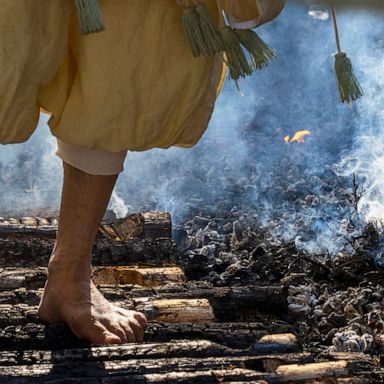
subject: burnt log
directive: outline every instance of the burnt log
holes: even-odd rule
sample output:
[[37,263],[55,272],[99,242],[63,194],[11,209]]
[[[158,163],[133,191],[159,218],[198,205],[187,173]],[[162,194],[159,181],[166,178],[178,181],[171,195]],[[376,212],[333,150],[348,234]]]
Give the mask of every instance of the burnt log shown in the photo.
[[[207,322],[213,322],[216,320],[212,309],[207,299],[164,299],[142,298],[138,298],[133,300],[114,303],[118,306],[129,309],[133,309],[144,313],[149,320],[165,321],[170,322],[194,322],[198,323]],[[0,326],[6,326],[14,324],[25,324],[31,321],[38,322],[37,311],[37,307],[23,304],[12,305],[2,304],[0,307]]]
[[[184,276],[177,267],[152,269],[140,268],[135,269],[124,267],[121,271],[133,271],[139,275],[133,274],[133,282],[140,282],[150,287],[140,287],[136,285],[99,285],[99,288],[106,298],[112,301],[119,302],[125,307],[143,308],[146,301],[149,314],[155,312],[155,307],[151,306],[154,301],[171,300],[175,301],[186,300],[207,300],[214,313],[215,317],[221,321],[231,321],[240,320],[245,316],[259,316],[262,320],[266,313],[275,315],[284,314],[287,308],[287,295],[284,287],[277,286],[214,287],[210,284],[200,282],[183,282]],[[26,304],[33,307],[38,304],[41,297],[46,275],[46,268],[36,269],[6,269],[0,270],[0,291],[4,291],[0,294],[0,304]],[[97,270],[101,271],[98,282],[109,281],[116,276],[109,277],[108,271],[116,271],[114,267],[98,268]],[[163,283],[168,280],[171,284],[155,287],[153,283]],[[127,272],[124,283],[129,283],[130,274]],[[156,270],[163,272],[155,280]]]
[[184,273],[180,267],[172,266],[160,268],[161,267],[128,267],[123,266],[119,267],[99,267],[93,268],[92,280],[97,285],[103,284],[114,285],[136,284],[141,286],[154,287],[168,283],[178,283],[180,284],[186,281]]
[[100,231],[105,232],[106,236],[116,241],[125,241],[137,238],[147,238],[151,239],[164,238],[172,238],[172,223],[170,214],[166,212],[150,211],[151,212],[138,213],[132,214],[122,219],[118,219],[114,220],[108,224],[104,224],[100,226]]
[[329,383],[329,379],[353,378],[355,371],[347,361],[317,363],[280,365],[275,372],[268,373],[261,370],[263,359],[268,357],[242,356],[227,356],[225,357],[183,357],[173,358],[139,359],[135,357],[129,359],[104,361],[64,361],[52,363],[9,366],[0,367],[1,381],[9,383],[18,378],[28,379],[30,383],[55,382],[78,382],[87,378],[98,379],[100,383],[110,382],[149,383],[218,383],[222,382],[233,383],[255,383],[263,381],[269,383],[304,383],[309,380],[317,379]]
[[123,375],[130,382],[131,377],[135,375],[149,375],[166,376],[173,372],[184,372],[188,377],[190,372],[198,371],[202,375],[213,370],[232,370],[236,369],[253,370],[255,374],[265,366],[287,364],[302,364],[314,361],[309,353],[288,354],[276,356],[270,355],[255,355],[246,350],[233,349],[205,340],[181,340],[165,343],[130,344],[119,346],[110,346],[68,349],[54,351],[50,350],[0,351],[0,377],[6,379],[10,382],[17,379],[28,379],[30,383],[47,381],[68,379],[68,376],[61,376],[70,371],[72,379],[90,377],[104,378]]
[[[135,239],[122,242],[113,242],[100,236],[95,242],[92,252],[94,265],[121,265],[144,264],[158,266],[174,264],[178,259],[178,252],[174,241],[166,238],[160,238],[155,240],[149,239]],[[38,267],[47,265],[54,246],[54,239],[40,237],[34,236],[26,238],[14,238],[7,235],[6,237],[0,237],[0,267],[7,267],[11,266],[24,268],[27,267]]]
[[283,382],[290,382],[321,378],[322,379],[335,377],[339,377],[348,376],[354,372],[349,366],[348,361],[340,360],[341,361],[333,362],[312,363],[301,365],[294,364],[290,365],[282,365],[277,368],[276,372],[276,376],[274,381],[282,383]]
[[[102,223],[99,228],[99,235],[114,241],[124,241],[142,238],[154,239],[161,238],[172,238],[172,223],[170,214],[166,212],[150,211],[148,212],[130,214],[126,218],[120,219],[115,219],[111,221]],[[11,237],[26,238],[30,237],[43,238],[55,238],[58,225],[58,218],[25,217],[17,218],[0,219],[0,237]]]
[[251,357],[258,360],[265,365],[272,361],[278,362],[279,365],[286,364],[293,364],[314,362],[311,354],[302,352],[293,354],[267,355],[251,353],[247,350],[239,349],[234,349],[206,340],[175,340],[170,342],[156,343],[131,344],[112,346],[95,346],[87,348],[76,348],[53,351],[49,350],[0,351],[0,366],[8,366],[32,364],[53,364],[77,362],[85,362],[138,359],[158,359],[167,358],[171,359],[180,357],[191,358],[228,357]]
[[[269,333],[264,325],[259,323],[207,323],[203,324],[193,323],[174,323],[150,322],[145,332],[145,336],[144,340],[147,342],[169,342],[173,340],[180,340],[187,339],[191,340],[204,339],[233,348],[249,348],[257,339]],[[34,317],[27,322],[21,321],[21,324],[17,324],[20,320],[10,325],[0,327],[0,343],[2,351],[28,349],[55,350],[84,347],[90,347],[89,343],[83,342],[77,339],[66,325],[45,325],[37,321]],[[275,331],[282,331],[282,325],[271,324],[270,330]],[[286,326],[285,332],[290,328],[287,324]]]
[[[98,285],[103,284],[107,284],[111,286],[125,284],[136,284],[142,286],[153,287],[168,283],[184,283],[186,279],[182,269],[176,266],[162,267],[141,267],[135,266],[129,267],[125,266],[123,267],[94,267],[92,277],[94,283]],[[47,275],[47,268],[41,267],[36,268],[10,268],[0,269],[0,291],[16,290],[20,288],[34,289],[43,288]]]
[[[94,265],[125,265],[133,263],[142,263],[156,265],[168,265],[176,262],[178,258],[178,253],[175,242],[171,239],[171,218],[168,213],[155,211],[129,215],[127,218],[101,224],[93,249],[93,259]],[[56,234],[58,222],[57,218],[23,217],[19,218],[0,219],[0,267],[13,266],[46,266],[52,251]]]
[[[150,362],[146,361],[144,365],[129,369],[126,364],[114,362],[105,366],[87,364],[83,367],[76,368],[72,366],[64,367],[52,365],[40,366],[22,366],[10,367],[3,370],[3,374],[0,378],[0,383],[12,384],[63,383],[84,383],[89,384],[100,383],[122,383],[139,384],[160,383],[164,384],[169,383],[203,383],[212,384],[233,382],[235,380],[244,383],[258,384],[267,375],[249,370],[230,367],[229,369],[223,369],[219,366],[218,369],[195,369],[187,362],[180,362],[179,368],[183,371],[172,371],[160,373],[154,373],[159,370],[160,364],[165,362],[157,361]],[[145,373],[145,367],[149,371],[153,373]],[[152,367],[146,364],[153,363]]]
[[251,347],[251,350],[257,353],[288,353],[300,351],[302,349],[296,336],[290,333],[285,334],[267,335],[262,337],[260,340]]

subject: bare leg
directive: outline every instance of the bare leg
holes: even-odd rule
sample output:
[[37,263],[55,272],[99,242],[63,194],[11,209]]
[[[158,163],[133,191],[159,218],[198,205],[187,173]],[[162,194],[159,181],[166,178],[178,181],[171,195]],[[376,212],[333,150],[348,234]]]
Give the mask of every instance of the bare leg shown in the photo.
[[98,228],[108,204],[113,189],[117,179],[117,175],[109,176],[94,176],[73,167],[63,161],[64,171],[64,179],[58,233],[54,249],[48,266],[48,277],[45,287],[44,294],[39,307],[39,316],[41,320],[50,323],[64,323],[68,324],[77,337],[98,344],[105,344],[142,341],[146,322],[145,316],[139,312],[126,310],[115,306],[108,302],[100,293],[91,281],[91,251]]

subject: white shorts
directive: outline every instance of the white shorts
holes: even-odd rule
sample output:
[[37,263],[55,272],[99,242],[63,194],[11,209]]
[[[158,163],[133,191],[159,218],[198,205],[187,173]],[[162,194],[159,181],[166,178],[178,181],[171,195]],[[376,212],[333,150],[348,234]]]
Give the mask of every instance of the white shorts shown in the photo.
[[124,162],[128,151],[116,152],[111,152],[103,150],[94,150],[83,147],[81,147],[66,143],[57,138],[58,148],[56,155],[68,164],[89,174],[96,175],[114,175],[124,171]]

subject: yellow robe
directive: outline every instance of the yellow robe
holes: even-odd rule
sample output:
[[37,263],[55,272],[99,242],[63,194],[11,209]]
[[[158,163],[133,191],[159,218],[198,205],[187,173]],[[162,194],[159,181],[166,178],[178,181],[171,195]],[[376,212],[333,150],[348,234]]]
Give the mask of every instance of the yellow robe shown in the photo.
[[[106,31],[101,33],[85,36],[80,33],[76,12],[73,0],[39,0],[36,7],[36,0],[0,0],[0,143],[5,144],[22,142],[28,139],[35,129],[38,120],[40,107],[52,113],[49,124],[53,135],[68,143],[93,149],[100,149],[116,152],[128,149],[138,151],[156,147],[165,148],[172,146],[190,147],[197,143],[207,128],[223,79],[223,65],[220,55],[209,58],[193,58],[190,47],[186,41],[181,22],[181,9],[176,0],[99,0]],[[233,21],[254,20],[256,25],[268,20],[267,14],[263,19],[260,14],[260,7],[255,7],[256,0],[223,0],[223,5],[230,14]],[[216,0],[205,0],[217,24],[220,20]]]

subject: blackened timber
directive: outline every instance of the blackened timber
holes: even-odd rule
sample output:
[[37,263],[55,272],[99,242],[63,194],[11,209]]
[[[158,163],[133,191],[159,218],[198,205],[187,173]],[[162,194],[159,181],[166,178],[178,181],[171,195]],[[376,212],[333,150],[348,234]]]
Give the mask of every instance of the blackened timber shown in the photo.
[[94,283],[98,285],[103,284],[115,285],[136,284],[142,286],[155,287],[163,284],[172,283],[176,283],[180,284],[186,281],[186,279],[183,271],[179,266],[159,267],[140,267],[134,266],[130,267],[126,266],[113,266],[109,267],[97,267],[93,268],[92,279]]
[[[347,362],[343,361],[337,362],[315,363],[300,366],[288,365],[278,367],[275,373],[267,373],[252,369],[252,358],[248,361],[241,358],[211,359],[180,358],[176,360],[168,359],[115,361],[100,363],[49,364],[20,366],[13,366],[0,368],[1,377],[0,382],[10,384],[14,378],[27,378],[29,383],[43,383],[52,382],[56,383],[81,382],[75,379],[81,379],[83,384],[85,379],[90,378],[91,380],[98,379],[100,383],[164,383],[231,383],[235,382],[242,383],[259,383],[263,382],[274,383],[302,383],[308,380],[319,379],[323,382],[338,382],[337,379],[350,378],[354,373]],[[248,362],[251,368],[244,367]]]
[[166,212],[150,211],[151,212],[138,213],[132,214],[122,219],[118,219],[114,220],[108,224],[101,225],[100,229],[105,231],[105,234],[114,240],[124,241],[139,238],[147,238],[151,239],[164,238],[172,238],[172,223],[170,214]]
[[[166,265],[177,261],[177,252],[176,245],[171,239],[172,227],[171,216],[165,212],[152,211],[129,215],[127,218],[109,221],[101,224],[93,250],[93,259],[94,265],[125,265],[133,263],[143,263],[155,265]],[[58,223],[57,218],[23,217],[19,218],[0,219],[0,267],[13,266],[46,266],[54,245]]]
[[[226,383],[230,382],[234,380],[254,384],[259,380],[264,379],[271,375],[247,369],[238,368],[230,366],[226,369],[219,367],[215,369],[204,368],[204,362],[202,362],[203,369],[193,368],[188,361],[180,362],[179,369],[175,371],[162,372],[158,373],[160,364],[167,363],[159,360],[153,362],[154,366],[145,365],[139,365],[129,368],[126,363],[120,362],[112,362],[105,365],[94,363],[85,364],[85,367],[64,367],[52,365],[30,366],[22,366],[8,367],[1,370],[2,374],[0,378],[0,383],[12,384],[21,383],[35,384],[40,383],[115,383],[144,384],[155,383],[159,384],[174,383],[199,383],[216,384],[221,382]],[[84,381],[90,377],[90,382]],[[139,360],[136,364],[140,364]]]
[[[263,324],[257,323],[209,323],[205,324],[187,323],[174,323],[150,322],[145,332],[145,342],[169,342],[172,340],[178,340],[187,339],[191,340],[204,339],[233,348],[249,348],[256,340],[265,335],[270,331],[278,332],[291,330],[288,324],[284,330],[282,324],[276,325],[272,324],[268,331]],[[19,350],[23,349],[44,350],[55,350],[73,348],[86,347],[91,345],[77,339],[66,325],[45,325],[36,321],[35,315],[29,315],[27,321],[23,321],[20,317],[16,319],[14,324],[0,327],[0,344],[3,351],[8,350]]]
[[[146,238],[154,240],[158,238],[172,238],[172,223],[170,214],[166,212],[152,211],[147,212],[130,214],[126,218],[118,219],[102,223],[99,228],[99,235],[114,241],[123,241]],[[55,238],[58,225],[58,219],[54,218],[26,217],[20,218],[10,218],[8,219],[0,218],[0,237],[8,237],[29,238],[33,237],[40,238]]]
[[[103,346],[97,347],[65,349],[56,351],[42,350],[4,351],[0,352],[0,366],[7,366],[33,364],[55,364],[60,363],[104,361],[119,360],[169,358],[169,359],[182,357],[187,358],[230,357],[252,357],[263,363],[264,367],[274,364],[280,365],[287,364],[308,363],[314,361],[314,357],[308,353],[294,353],[274,355],[250,353],[247,349],[234,349],[206,340],[175,340],[170,342],[158,343],[129,344],[118,346]],[[356,361],[360,360],[356,355]]]
[[[166,300],[197,300],[204,299],[208,301],[217,319],[221,321],[233,321],[238,320],[246,314],[258,313],[281,314],[286,313],[287,303],[286,289],[281,286],[259,286],[229,287],[213,287],[210,283],[188,282],[174,284],[168,284],[164,286],[146,288],[135,285],[122,285],[116,286],[102,285],[98,287],[106,298],[115,302],[120,302],[129,307],[137,307],[146,300],[150,306],[153,301]],[[0,298],[0,304],[26,304],[32,306],[39,304],[45,279],[45,268],[30,270],[12,270],[6,269],[0,272],[0,291],[3,291]],[[171,275],[175,278],[179,275]]]
[[0,238],[8,238],[29,239],[33,238],[50,239],[56,238],[57,226],[50,225],[40,226],[36,226],[21,224],[5,224],[0,222]]
[[[114,302],[120,307],[136,310],[145,314],[147,318],[151,320],[164,321],[175,323],[186,323],[190,322],[201,323],[208,323],[217,321],[212,309],[207,299],[164,299],[142,298],[138,298],[130,301],[120,302]],[[0,307],[0,324],[4,326],[15,324],[23,324],[32,320],[38,323],[37,312],[37,307],[24,304],[11,305],[3,304]]]
[[[214,357],[237,356],[241,355],[242,350],[235,350],[219,344],[206,340],[179,340],[171,342],[132,344],[104,346],[95,346],[87,348],[77,348],[57,350],[57,351],[46,350],[0,351],[0,366],[8,366],[13,365],[59,363],[75,361],[97,361],[120,360],[135,358],[140,359],[144,359],[186,357]],[[308,356],[305,353],[300,355]]]
[[[178,252],[174,241],[167,238],[160,238],[155,240],[149,239],[136,239],[124,241],[118,241],[114,242],[103,237],[99,236],[96,240],[92,252],[94,265],[130,265],[134,264],[165,265],[174,264],[178,259]],[[0,267],[7,267],[11,266],[18,267],[38,267],[47,265],[54,246],[54,238],[31,237],[31,238],[0,237]]]
[[[159,357],[154,359],[146,358],[139,358],[134,355],[125,358],[100,360],[102,359],[94,359],[90,361],[84,360],[65,360],[61,359],[41,364],[16,365],[6,365],[0,367],[0,376],[8,376],[21,375],[25,377],[40,375],[49,375],[51,380],[55,378],[55,370],[58,372],[70,371],[73,376],[102,376],[106,373],[104,368],[108,368],[108,375],[118,374],[116,369],[123,369],[133,374],[139,374],[162,373],[176,371],[193,371],[194,369],[204,370],[230,368],[238,368],[253,369],[256,371],[262,371],[264,360],[272,359],[278,361],[277,356],[254,356],[246,354],[242,356],[233,356],[229,355],[212,357],[212,356],[200,357],[183,357],[179,356],[175,358],[169,356]],[[280,362],[284,362],[284,364],[303,364],[311,358],[307,355],[303,354],[290,357],[287,355],[281,357]],[[15,369],[19,366],[19,370]]]

